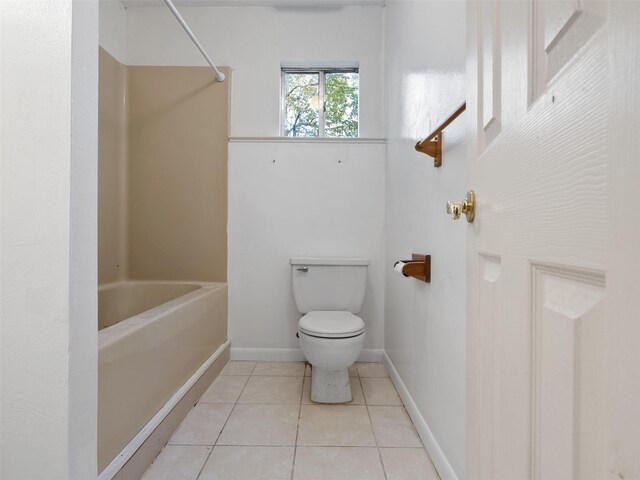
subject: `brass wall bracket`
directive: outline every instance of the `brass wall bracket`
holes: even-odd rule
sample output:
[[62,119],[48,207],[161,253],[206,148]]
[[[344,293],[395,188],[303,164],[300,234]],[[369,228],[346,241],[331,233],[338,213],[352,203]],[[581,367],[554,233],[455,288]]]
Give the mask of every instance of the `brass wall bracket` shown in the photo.
[[403,275],[408,277],[412,277],[430,284],[431,278],[431,255],[412,254],[412,260],[400,260],[405,264],[402,271]]
[[430,134],[424,139],[416,143],[415,148],[419,152],[424,153],[434,158],[434,167],[440,167],[442,164],[442,131],[458,117],[466,108],[466,100],[444,121]]

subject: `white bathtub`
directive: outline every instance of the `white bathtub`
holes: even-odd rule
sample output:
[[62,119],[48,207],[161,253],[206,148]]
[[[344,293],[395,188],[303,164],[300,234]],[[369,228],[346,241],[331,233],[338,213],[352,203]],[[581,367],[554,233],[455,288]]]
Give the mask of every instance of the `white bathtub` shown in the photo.
[[99,288],[99,316],[98,464],[100,472],[110,463],[175,393],[227,339],[227,286],[223,283],[128,281],[104,285]]

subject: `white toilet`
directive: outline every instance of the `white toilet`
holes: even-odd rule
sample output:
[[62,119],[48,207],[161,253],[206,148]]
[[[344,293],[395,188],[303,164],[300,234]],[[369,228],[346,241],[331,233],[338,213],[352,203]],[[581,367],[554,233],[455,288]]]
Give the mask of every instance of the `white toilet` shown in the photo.
[[366,289],[367,267],[370,260],[359,258],[291,258],[293,296],[299,312],[303,314],[299,322],[298,334],[302,351],[312,368],[311,400],[320,403],[343,403],[352,401],[348,369],[357,359],[364,344],[365,326],[363,320],[356,315],[361,309]]

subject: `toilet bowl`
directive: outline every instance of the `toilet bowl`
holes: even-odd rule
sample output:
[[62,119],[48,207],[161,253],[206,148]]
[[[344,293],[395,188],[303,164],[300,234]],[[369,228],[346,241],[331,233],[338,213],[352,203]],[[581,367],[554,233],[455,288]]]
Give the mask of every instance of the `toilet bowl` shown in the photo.
[[366,284],[366,268],[369,262],[365,259],[323,258],[291,258],[293,295],[299,312],[303,314],[298,323],[298,335],[302,353],[312,366],[311,400],[320,403],[344,403],[352,401],[348,369],[357,359],[364,345],[365,333],[365,322],[357,315],[363,303]]
[[299,324],[299,336],[301,349],[305,357],[312,366],[311,400],[320,403],[344,403],[352,401],[348,369],[357,359],[364,344],[364,323],[361,318],[346,311],[315,311],[309,313],[301,318]]

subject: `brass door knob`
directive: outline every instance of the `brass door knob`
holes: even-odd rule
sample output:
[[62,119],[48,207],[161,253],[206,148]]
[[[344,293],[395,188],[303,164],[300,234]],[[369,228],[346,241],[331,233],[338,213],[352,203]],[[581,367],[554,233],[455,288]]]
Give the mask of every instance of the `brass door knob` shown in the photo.
[[461,214],[465,214],[466,218],[469,223],[473,222],[475,215],[475,193],[472,191],[468,191],[465,199],[459,202],[455,202],[451,201],[447,202],[447,213],[455,220],[459,219]]

